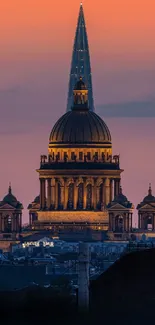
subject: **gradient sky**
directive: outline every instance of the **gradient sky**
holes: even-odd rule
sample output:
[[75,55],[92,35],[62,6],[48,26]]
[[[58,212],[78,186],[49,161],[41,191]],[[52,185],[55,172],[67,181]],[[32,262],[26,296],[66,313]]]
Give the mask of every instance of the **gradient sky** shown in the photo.
[[[4,0],[0,5],[1,16],[0,31],[0,135],[1,166],[0,171],[0,197],[2,198],[7,191],[9,181],[11,181],[14,194],[23,202],[25,209],[39,192],[38,174],[34,170],[39,167],[40,154],[47,153],[48,139],[50,131],[57,118],[65,112],[66,108],[69,74],[73,42],[80,2],[76,0],[61,1],[41,0]],[[154,13],[155,9],[155,0],[85,0],[83,2],[91,55],[94,94],[96,111],[103,117],[111,130],[113,141],[113,152],[121,154],[121,167],[125,170],[122,181],[124,192],[135,205],[146,195],[149,181],[151,182],[155,194],[155,175],[154,170],[155,152],[154,148],[155,130],[155,25]],[[27,221],[27,212],[24,210],[24,221]]]

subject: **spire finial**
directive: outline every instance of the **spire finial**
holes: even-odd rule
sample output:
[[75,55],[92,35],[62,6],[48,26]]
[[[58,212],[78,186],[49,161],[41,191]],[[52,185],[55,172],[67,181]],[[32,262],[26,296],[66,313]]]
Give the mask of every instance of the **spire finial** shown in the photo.
[[11,182],[9,182],[9,186],[8,193],[11,194],[12,192],[11,186]]
[[152,192],[151,183],[149,183],[149,187],[148,194],[151,195],[152,195]]

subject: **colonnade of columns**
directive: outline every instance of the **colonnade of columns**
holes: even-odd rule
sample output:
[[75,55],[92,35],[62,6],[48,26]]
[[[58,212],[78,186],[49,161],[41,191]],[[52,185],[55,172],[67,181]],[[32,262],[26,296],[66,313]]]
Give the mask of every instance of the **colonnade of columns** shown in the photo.
[[103,178],[91,177],[84,177],[79,179],[78,177],[70,178],[50,178],[46,179],[44,178],[40,178],[40,210],[66,210],[70,207],[74,210],[79,209],[80,201],[81,203],[80,209],[87,210],[89,204],[89,208],[94,209],[101,209],[102,211],[102,206],[107,206],[113,199],[113,198],[119,194],[120,184],[120,179]]
[[0,215],[0,231],[3,232],[20,232],[22,227],[22,213],[11,213],[7,215],[2,213]]
[[122,215],[115,213],[111,212],[110,214],[109,212],[109,229],[110,231],[119,232],[130,232],[132,228],[132,212],[127,212],[122,214]]

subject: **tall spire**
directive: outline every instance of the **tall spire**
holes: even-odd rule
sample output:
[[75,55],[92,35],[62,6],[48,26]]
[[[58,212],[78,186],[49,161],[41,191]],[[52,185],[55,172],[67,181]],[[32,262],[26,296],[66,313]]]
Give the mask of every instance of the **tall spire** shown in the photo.
[[88,91],[88,98],[89,106],[90,110],[94,111],[94,106],[93,95],[92,84],[91,67],[90,62],[89,47],[88,43],[86,27],[83,8],[82,2],[80,5],[80,10],[78,20],[74,44],[72,57],[72,61],[70,74],[69,87],[68,98],[67,107],[67,111],[71,110],[71,108],[73,104],[73,90],[76,83],[79,79],[81,75],[87,87]]

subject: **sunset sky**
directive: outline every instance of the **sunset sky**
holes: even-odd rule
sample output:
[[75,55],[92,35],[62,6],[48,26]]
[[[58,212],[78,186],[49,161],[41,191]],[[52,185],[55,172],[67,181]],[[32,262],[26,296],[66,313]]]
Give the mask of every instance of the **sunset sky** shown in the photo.
[[[80,3],[80,0],[2,0],[0,6],[1,17],[0,28],[0,148],[1,155],[0,182],[0,198],[4,197],[10,180],[12,184],[13,192],[25,207],[39,194],[39,185],[38,176],[35,170],[39,167],[40,154],[47,153],[49,133],[57,119],[66,111],[68,84],[72,50]],[[154,15],[155,11],[155,0],[84,0],[83,3],[87,27],[91,59],[94,95],[96,111],[107,123],[112,134],[113,144],[113,152],[121,154],[121,167],[125,170],[122,179],[123,191],[134,204],[138,204],[147,193],[148,185],[150,181],[155,195],[155,151],[154,147],[155,135],[155,23]],[[28,213],[24,210],[24,221],[27,221]]]

